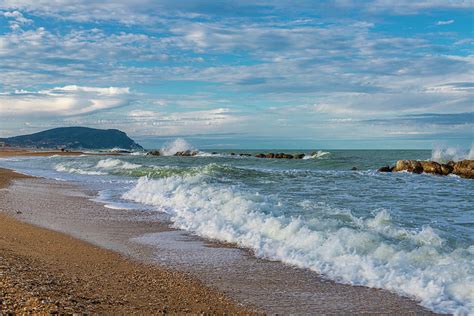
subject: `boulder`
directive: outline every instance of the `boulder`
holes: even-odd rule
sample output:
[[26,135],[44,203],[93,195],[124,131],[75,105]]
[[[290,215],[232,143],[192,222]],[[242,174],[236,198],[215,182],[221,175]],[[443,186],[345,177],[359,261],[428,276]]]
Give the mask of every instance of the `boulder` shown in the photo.
[[358,168],[354,166],[355,167],[353,167],[349,170],[353,171],[357,171],[358,169]]
[[267,155],[266,153],[266,158],[274,158],[275,156],[275,154],[273,153],[268,153]]
[[387,166],[382,167],[377,170],[379,172],[393,172],[391,171],[395,168],[393,167],[391,167],[387,165]]
[[433,174],[441,175],[443,174],[441,165],[439,163],[432,161],[420,161],[421,167],[422,165],[423,172]]
[[454,162],[453,165],[449,164],[441,164],[441,174],[443,175],[447,175],[453,172],[453,168]]
[[423,167],[420,161],[414,160],[398,160],[393,170],[391,171],[396,172],[405,171],[419,174],[423,172]]
[[266,155],[262,153],[255,155],[256,158],[266,158]]
[[464,160],[457,162],[454,164],[452,173],[453,173],[463,178],[465,178],[474,179],[474,160]]
[[176,156],[180,156],[185,157],[194,156],[198,154],[198,152],[197,151],[185,150],[187,151],[183,151],[177,152],[173,155]]
[[295,156],[294,154],[294,159],[303,159],[305,156],[305,154],[296,154]]
[[159,156],[161,155],[159,150],[156,150],[148,152],[147,153],[146,155],[149,156],[147,155],[155,156]]
[[240,153],[239,155],[243,157],[250,157],[251,155],[252,154],[244,153]]

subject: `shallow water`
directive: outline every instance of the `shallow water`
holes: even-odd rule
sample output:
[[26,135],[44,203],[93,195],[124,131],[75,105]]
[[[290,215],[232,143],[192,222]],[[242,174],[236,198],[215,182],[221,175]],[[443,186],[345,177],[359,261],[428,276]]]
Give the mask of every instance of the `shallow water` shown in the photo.
[[[317,155],[301,160],[262,159],[232,156],[229,152],[216,155],[202,153],[197,157],[156,157],[133,155],[112,157],[96,156],[70,157],[32,157],[1,159],[0,165],[35,175],[58,179],[79,181],[100,192],[97,198],[111,208],[147,209],[166,213],[175,227],[192,232],[203,237],[234,243],[252,250],[258,256],[313,270],[339,282],[387,289],[419,300],[422,305],[435,311],[465,314],[474,312],[474,210],[474,181],[452,176],[444,177],[403,173],[376,173],[376,169],[400,159],[430,159],[432,151],[320,151]],[[274,150],[271,152],[290,152],[283,150]]]

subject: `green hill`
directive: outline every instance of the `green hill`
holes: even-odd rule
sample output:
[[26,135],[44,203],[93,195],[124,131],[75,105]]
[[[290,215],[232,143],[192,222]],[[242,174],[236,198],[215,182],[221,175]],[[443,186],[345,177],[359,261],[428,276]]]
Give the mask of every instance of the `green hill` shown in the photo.
[[0,139],[0,140],[13,147],[25,147],[48,148],[83,149],[102,149],[121,148],[129,150],[138,149],[143,149],[140,145],[135,142],[122,131],[115,129],[110,129],[106,130],[83,127],[60,127],[32,134]]

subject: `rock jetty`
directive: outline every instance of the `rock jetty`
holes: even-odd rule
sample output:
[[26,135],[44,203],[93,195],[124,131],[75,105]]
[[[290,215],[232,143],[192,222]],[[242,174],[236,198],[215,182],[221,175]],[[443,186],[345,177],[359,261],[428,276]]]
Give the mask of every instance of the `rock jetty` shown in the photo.
[[419,174],[424,173],[428,173],[438,175],[445,175],[454,174],[464,178],[474,179],[474,160],[464,160],[456,162],[450,161],[444,164],[432,161],[406,160],[398,160],[394,167],[386,166],[382,167],[378,169],[378,172],[396,172],[405,171]]
[[[259,153],[253,156],[257,158],[278,159],[303,159],[306,155],[303,153],[294,154],[280,153]],[[187,151],[181,151],[177,152],[172,156],[188,157],[197,155],[198,151],[185,150]],[[252,154],[246,153],[235,153],[233,152],[229,154],[232,156],[248,157],[252,157]],[[154,156],[161,156],[160,150],[155,150],[147,153],[147,155]],[[216,151],[211,154],[218,154]]]
[[[195,151],[188,150],[184,151],[181,151],[177,152],[172,156],[180,156],[184,157],[195,156],[198,154],[198,151]],[[159,150],[155,150],[147,153],[147,155],[156,156],[162,156]]]
[[301,159],[306,156],[304,155],[306,154],[297,154],[277,153],[266,153],[268,154],[262,153],[260,153],[255,155],[256,158],[260,158],[277,159]]

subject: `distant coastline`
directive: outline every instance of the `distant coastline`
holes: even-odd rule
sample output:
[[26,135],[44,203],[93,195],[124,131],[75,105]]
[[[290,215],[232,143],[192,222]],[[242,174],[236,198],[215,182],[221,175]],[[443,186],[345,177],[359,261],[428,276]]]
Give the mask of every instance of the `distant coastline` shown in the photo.
[[38,133],[5,138],[0,138],[1,147],[19,147],[28,148],[74,150],[100,149],[135,150],[143,150],[143,147],[127,136],[127,134],[117,129],[97,129],[85,127],[63,127],[46,130]]

